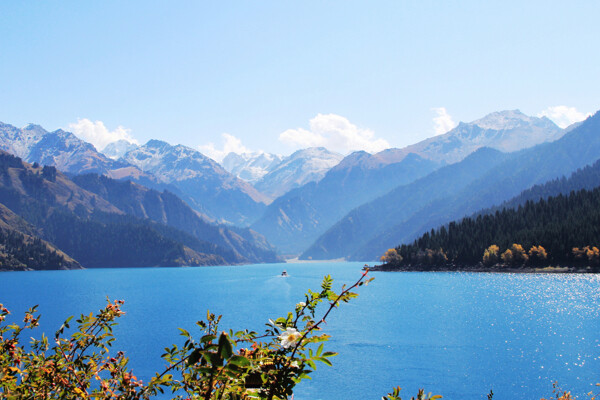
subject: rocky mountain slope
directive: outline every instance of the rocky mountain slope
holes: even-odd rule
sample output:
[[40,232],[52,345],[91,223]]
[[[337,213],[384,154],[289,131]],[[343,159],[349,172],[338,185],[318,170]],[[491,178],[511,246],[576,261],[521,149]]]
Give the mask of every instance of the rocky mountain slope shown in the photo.
[[249,184],[233,176],[217,163],[194,149],[181,145],[173,146],[163,141],[151,140],[144,145],[126,153],[121,160],[157,177],[160,181],[174,186],[184,198],[193,208],[218,221],[241,225],[246,225],[256,219],[263,211],[269,199]]
[[174,194],[168,191],[159,192],[129,181],[119,181],[95,174],[75,176],[73,180],[78,186],[103,198],[125,213],[143,219],[147,219],[162,225],[166,225],[189,234],[201,240],[217,245],[224,251],[232,253],[226,261],[234,263],[254,263],[279,261],[274,248],[267,242],[265,238],[247,228],[238,228],[208,223],[199,213],[190,208],[187,204]]
[[323,178],[327,171],[336,165],[343,159],[342,155],[328,150],[322,147],[317,147],[299,150],[284,159],[269,172],[258,181],[254,185],[258,190],[273,198],[277,198],[293,189],[310,182],[316,182]]
[[236,154],[232,152],[225,156],[221,164],[227,171],[241,179],[252,184],[256,183],[258,181],[265,175],[271,171],[285,158],[280,155],[262,152]]

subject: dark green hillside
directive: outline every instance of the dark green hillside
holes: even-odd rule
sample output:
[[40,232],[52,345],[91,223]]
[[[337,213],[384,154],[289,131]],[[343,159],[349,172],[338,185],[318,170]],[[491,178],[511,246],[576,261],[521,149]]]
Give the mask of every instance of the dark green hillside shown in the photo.
[[[27,222],[18,227],[14,221],[7,223],[9,228],[30,235],[32,230],[41,238],[53,244],[77,260],[85,267],[112,267],[127,266],[131,267],[226,264],[233,261],[226,261],[221,254],[204,253],[200,250],[218,250],[218,246],[200,241],[174,229],[163,228],[150,221],[128,216],[116,207],[102,198],[81,188],[52,167],[41,167],[24,163],[18,158],[6,153],[0,153],[0,202]],[[103,220],[97,216],[111,215],[112,221]],[[223,255],[234,258],[232,254],[225,251]],[[37,267],[31,263],[25,263],[30,268]],[[60,262],[53,268],[61,268]],[[186,238],[183,243],[176,239]],[[186,241],[193,247],[185,246]]]
[[[573,247],[600,246],[600,187],[591,191],[583,190],[566,195],[560,195],[536,202],[529,201],[515,209],[507,209],[486,215],[482,215],[472,218],[466,218],[459,222],[454,222],[425,234],[409,245],[402,245],[396,248],[403,260],[399,264],[406,265],[424,263],[423,255],[429,250],[443,249],[449,263],[461,265],[474,265],[481,261],[485,250],[492,245],[497,245],[500,254],[515,243],[522,245],[526,252],[533,246],[542,246],[548,254],[543,263],[551,265],[581,263],[589,260],[576,260],[573,254]],[[527,263],[542,263],[540,259],[533,257]]]
[[194,250],[188,247],[156,229],[148,221],[130,219],[118,215],[114,222],[100,222],[96,220],[82,218],[60,211],[55,211],[43,222],[44,235],[53,243],[79,261],[87,268],[110,267],[136,267],[194,265],[213,265],[226,264],[225,260],[220,256],[213,254],[205,254]]
[[28,224],[18,216],[2,205],[0,203],[0,270],[17,270],[34,269],[38,270],[59,269],[70,269],[81,268],[81,265],[70,257],[49,243],[39,238],[36,234],[35,229]]
[[[213,245],[212,252],[222,255],[228,263],[248,263],[275,262],[279,261],[274,248],[267,242],[265,238],[247,228],[236,228],[213,224],[206,222],[198,212],[194,210],[176,195],[166,190],[160,192],[129,181],[120,181],[94,174],[88,174],[74,177],[73,181],[79,186],[99,196],[127,214],[141,219],[145,219],[155,222],[154,228],[196,250],[206,252],[210,248],[191,245],[193,241]],[[159,225],[166,225],[172,229]]]

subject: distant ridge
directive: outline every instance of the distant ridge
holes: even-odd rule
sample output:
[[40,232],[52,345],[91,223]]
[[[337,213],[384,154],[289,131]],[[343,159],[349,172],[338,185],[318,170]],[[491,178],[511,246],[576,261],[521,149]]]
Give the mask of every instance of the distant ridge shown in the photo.
[[[525,189],[571,173],[577,169],[594,162],[600,158],[600,113],[596,114],[554,142],[541,144],[531,148],[508,154],[483,175],[478,174],[469,178],[467,184],[457,187],[442,197],[433,196],[428,198],[424,192],[418,203],[410,202],[411,212],[395,216],[402,210],[407,210],[408,205],[398,202],[398,199],[410,198],[410,187],[400,187],[375,201],[361,206],[348,215],[318,241],[328,250],[336,247],[336,253],[355,260],[372,260],[378,258],[386,249],[412,240],[426,231],[443,224],[477,212],[482,209],[496,205],[517,195]],[[352,248],[337,239],[342,231],[346,235],[359,232],[363,235],[363,244]],[[312,256],[308,251],[304,256]]]
[[286,254],[299,254],[341,217],[351,209],[384,193],[396,186],[416,179],[434,170],[437,165],[416,155],[411,155],[398,163],[386,164],[365,152],[357,152],[348,156],[339,164],[328,171],[320,181],[306,184],[285,194],[269,205],[262,218],[250,227],[262,234],[282,252]]
[[512,152],[534,146],[541,143],[553,141],[561,137],[566,132],[545,116],[540,118],[528,116],[517,110],[508,110],[491,113],[479,119],[469,123],[460,122],[457,127],[444,134],[433,137],[401,149],[388,149],[380,153],[383,158],[391,158],[397,160],[411,153],[417,154],[424,158],[449,164],[460,161],[480,147],[489,147],[505,152]]

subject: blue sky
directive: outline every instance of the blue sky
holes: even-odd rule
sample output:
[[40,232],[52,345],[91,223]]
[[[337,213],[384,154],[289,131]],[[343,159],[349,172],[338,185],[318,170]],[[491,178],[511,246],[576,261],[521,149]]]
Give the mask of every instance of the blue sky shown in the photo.
[[286,154],[305,145],[323,144],[343,153],[361,147],[373,151],[383,146],[403,147],[444,131],[454,123],[473,120],[493,111],[517,108],[529,115],[538,115],[553,106],[555,120],[575,120],[600,108],[600,55],[598,51],[600,2],[506,1],[345,1],[174,2],[152,1],[44,1],[0,1],[0,121],[20,126],[34,121],[49,130],[66,127],[99,144],[118,137],[130,137],[141,143],[156,138],[197,148],[218,157],[227,143],[227,150],[261,150]]

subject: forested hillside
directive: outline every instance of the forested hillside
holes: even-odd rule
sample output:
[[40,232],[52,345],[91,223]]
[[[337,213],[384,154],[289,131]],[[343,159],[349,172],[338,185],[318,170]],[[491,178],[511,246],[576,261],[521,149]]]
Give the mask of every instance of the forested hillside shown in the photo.
[[81,268],[81,265],[63,252],[47,242],[39,238],[36,234],[35,228],[31,226],[25,221],[0,203],[0,270],[9,271],[32,269],[40,270],[57,269],[72,269]]
[[[466,218],[459,222],[454,222],[425,234],[409,245],[401,245],[395,249],[399,257],[390,261],[394,264],[402,265],[425,264],[443,264],[472,265],[482,262],[490,263],[494,261],[512,264],[554,265],[559,264],[577,264],[586,263],[597,269],[600,259],[597,248],[600,244],[600,187],[591,191],[583,190],[566,195],[560,195],[536,202],[529,201],[515,209],[506,209],[490,214]],[[488,255],[484,260],[486,249]]]
[[[279,260],[275,252],[275,248],[267,242],[265,238],[247,228],[239,228],[209,223],[203,219],[201,215],[177,196],[167,190],[159,191],[150,189],[130,181],[120,181],[96,174],[88,174],[74,177],[73,181],[81,187],[99,196],[114,205],[127,214],[142,219],[148,219],[159,224],[166,225],[177,230],[184,232],[200,241],[211,243],[220,247],[211,251],[224,255],[227,262],[232,263],[257,262],[275,262]],[[182,242],[191,247],[191,243],[187,240]]]
[[[13,213],[21,217],[26,224],[16,224],[15,219],[3,221],[10,229],[33,237],[26,242],[36,243],[35,238],[43,239],[71,256],[85,267],[137,267],[191,265],[217,265],[243,262],[247,260],[232,248],[215,244],[178,229],[148,219],[127,214],[106,199],[82,188],[52,167],[26,164],[18,158],[6,153],[0,153],[0,202]],[[234,236],[247,248],[254,248],[241,235],[231,232],[229,236]],[[151,193],[150,198],[156,198],[156,192],[144,188],[135,193]],[[122,199],[121,206],[128,204],[135,208],[136,201]],[[29,263],[25,263],[28,268],[40,267]],[[60,268],[62,264],[57,262],[53,268]],[[217,232],[226,229],[216,227]],[[190,208],[183,208],[192,214]],[[131,184],[121,183],[125,187]]]

